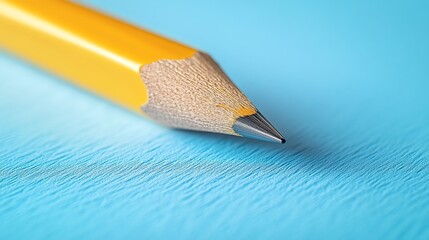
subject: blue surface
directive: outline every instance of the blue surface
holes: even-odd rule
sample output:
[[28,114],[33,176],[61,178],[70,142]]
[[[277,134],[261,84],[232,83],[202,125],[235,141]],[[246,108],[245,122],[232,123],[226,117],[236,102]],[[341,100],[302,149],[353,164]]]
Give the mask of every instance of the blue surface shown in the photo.
[[287,138],[289,142],[284,146],[231,137],[166,129],[73,87],[5,53],[0,54],[0,239],[140,239],[159,237],[177,239],[275,239],[429,239],[429,5],[428,1],[282,1],[252,3],[248,1],[136,1],[126,4],[122,1],[92,0],[88,4],[211,53],[236,83]]

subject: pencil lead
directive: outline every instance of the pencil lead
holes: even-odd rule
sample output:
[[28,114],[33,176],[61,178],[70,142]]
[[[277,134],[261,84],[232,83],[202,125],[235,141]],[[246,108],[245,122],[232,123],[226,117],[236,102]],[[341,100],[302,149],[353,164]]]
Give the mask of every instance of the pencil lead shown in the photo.
[[247,116],[238,118],[233,125],[233,128],[235,132],[244,137],[247,137],[255,139],[273,142],[286,143],[285,138],[273,127],[269,121],[265,119],[259,111],[254,114]]

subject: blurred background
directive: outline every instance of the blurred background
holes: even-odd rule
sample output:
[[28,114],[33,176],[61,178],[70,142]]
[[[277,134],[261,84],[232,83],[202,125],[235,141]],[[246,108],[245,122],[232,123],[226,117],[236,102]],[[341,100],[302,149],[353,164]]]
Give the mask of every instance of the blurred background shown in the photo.
[[429,232],[429,1],[208,1],[130,1],[92,0],[79,2],[108,13],[119,18],[210,53],[238,86],[288,140],[285,146],[220,135],[173,130],[162,127],[70,85],[2,50],[0,56],[0,239],[110,238],[115,239],[167,238],[240,239],[428,239]]

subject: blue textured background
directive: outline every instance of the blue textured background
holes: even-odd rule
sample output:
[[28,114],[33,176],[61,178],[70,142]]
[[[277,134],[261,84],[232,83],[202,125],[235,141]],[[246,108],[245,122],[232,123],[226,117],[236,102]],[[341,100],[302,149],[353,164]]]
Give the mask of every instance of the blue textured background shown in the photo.
[[92,0],[89,4],[138,25],[143,26],[211,53],[236,83],[288,139],[286,146],[231,137],[166,129],[71,86],[3,52],[0,56],[0,239],[81,239],[92,238],[141,239],[145,237],[241,239],[260,238],[327,239],[429,239],[429,1],[423,1],[202,1],[118,1]]

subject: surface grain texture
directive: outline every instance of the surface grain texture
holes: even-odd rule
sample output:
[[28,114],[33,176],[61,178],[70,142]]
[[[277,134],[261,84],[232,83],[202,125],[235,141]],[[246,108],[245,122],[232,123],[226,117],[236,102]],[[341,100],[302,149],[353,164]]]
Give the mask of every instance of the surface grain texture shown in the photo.
[[227,1],[135,1],[129,4],[119,1],[91,0],[88,4],[130,21],[205,50],[215,58],[238,86],[264,114],[287,138],[286,146],[255,141],[236,137],[167,129],[150,122],[72,86],[4,52],[0,56],[0,239],[145,239],[158,237],[179,239],[429,239],[429,231],[429,34],[427,30],[429,19],[427,1],[275,1],[271,2]]

